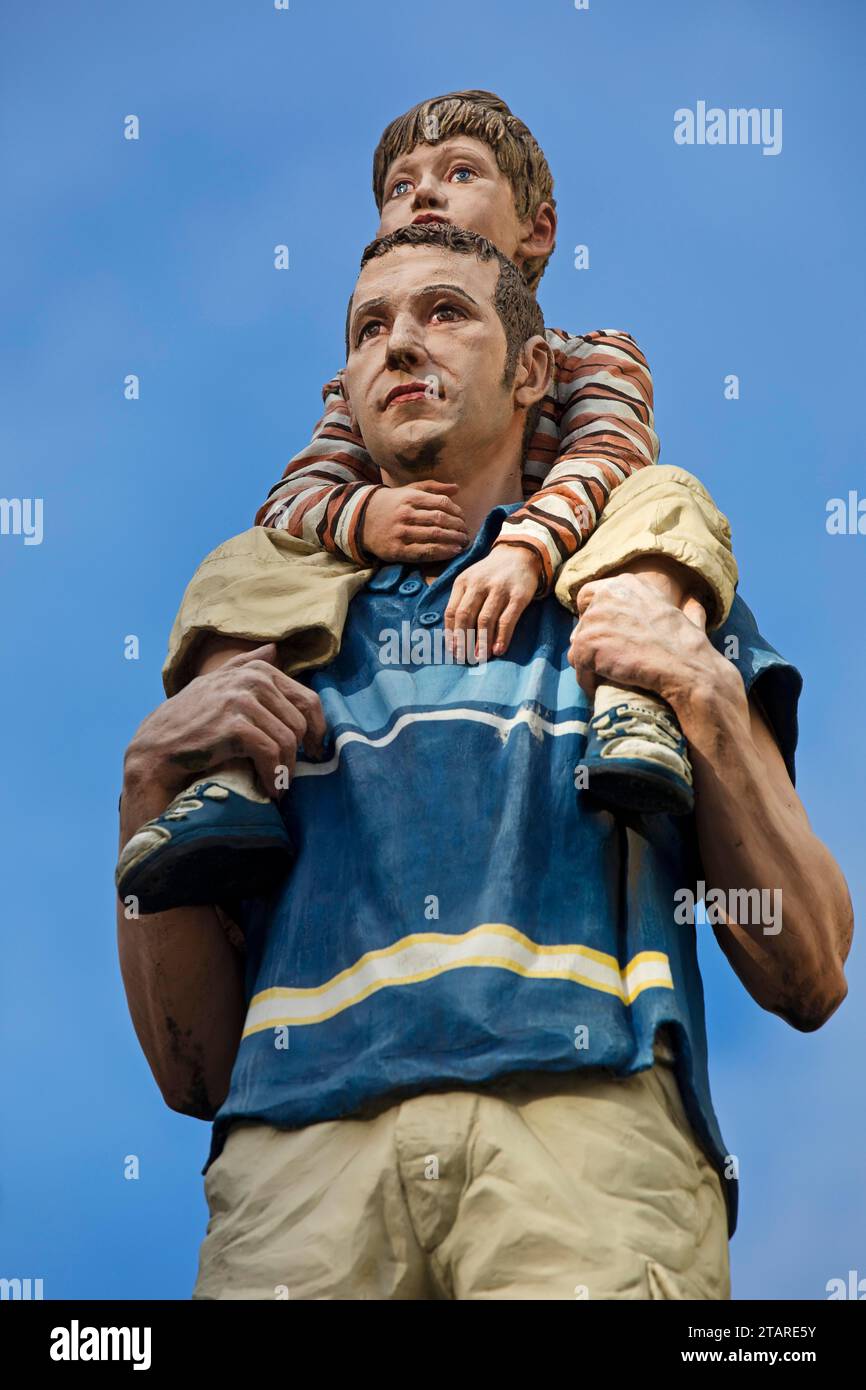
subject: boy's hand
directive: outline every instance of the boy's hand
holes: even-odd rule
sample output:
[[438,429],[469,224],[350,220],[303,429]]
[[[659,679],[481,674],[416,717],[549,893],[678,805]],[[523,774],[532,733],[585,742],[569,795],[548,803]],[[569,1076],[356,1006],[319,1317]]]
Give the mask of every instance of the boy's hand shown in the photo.
[[469,538],[462,509],[452,497],[458,485],[432,480],[423,481],[395,488],[383,486],[373,493],[364,514],[361,535],[362,546],[381,560],[390,562],[451,560],[467,546]]
[[494,546],[488,556],[467,568],[455,581],[444,621],[447,642],[453,643],[453,633],[461,631],[467,635],[463,640],[466,659],[470,659],[469,634],[475,632],[475,660],[486,660],[488,655],[502,656],[507,650],[518,619],[537,593],[541,569],[540,559],[525,546],[503,544]]

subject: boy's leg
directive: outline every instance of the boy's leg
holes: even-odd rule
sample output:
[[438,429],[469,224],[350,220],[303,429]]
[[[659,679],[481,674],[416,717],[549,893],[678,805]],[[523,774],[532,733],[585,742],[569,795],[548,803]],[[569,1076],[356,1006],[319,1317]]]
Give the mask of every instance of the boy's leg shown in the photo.
[[[235,656],[254,650],[262,644],[252,640],[211,635],[199,648],[191,663],[191,679],[219,669]],[[208,774],[223,784],[254,801],[270,801],[270,797],[265,795],[260,787],[252,764],[246,759],[235,759],[219,766]]]
[[[282,879],[291,861],[292,845],[274,797],[261,787],[250,760],[235,759],[208,770],[177,795],[159,816],[141,826],[122,849],[116,872],[117,889],[121,899],[136,898],[139,912],[146,914],[204,902],[229,903],[268,892]],[[213,671],[235,657],[263,645],[252,641],[213,636],[199,644],[190,665],[189,679]]]
[[708,613],[708,630],[714,630],[725,621],[732,605],[738,579],[737,565],[732,550],[730,524],[699,480],[684,469],[670,465],[652,465],[633,474],[613,491],[592,534],[579,550],[565,562],[556,581],[555,594],[564,605],[574,610],[578,591],[587,583],[622,571],[633,562],[658,560],[675,562],[687,570]]
[[[687,746],[674,713],[666,703],[651,692],[632,690],[609,683],[600,683],[593,696],[593,717],[586,759],[591,790],[611,804],[647,813],[685,814],[693,808],[692,770]],[[710,607],[702,582],[684,566],[663,556],[650,556],[629,562],[607,576],[632,573],[659,591],[673,605],[685,613],[704,629]],[[640,765],[642,772],[637,775],[634,765]]]
[[[212,670],[241,653],[269,642],[278,644],[283,672],[288,675],[331,661],[339,649],[348,603],[373,573],[277,531],[257,526],[223,543],[200,563],[187,589],[172,631],[163,676],[167,696],[175,695],[196,676]],[[292,854],[287,832],[275,800],[268,794],[283,787],[260,788],[244,761],[201,776],[158,817],[141,827],[122,850],[115,877],[120,898],[137,898],[139,912],[146,914],[204,902],[233,901],[266,893],[285,873]]]
[[[581,587],[592,580],[628,572],[637,573],[695,621],[714,629],[727,618],[738,578],[728,523],[698,479],[680,468],[658,465],[633,475],[612,494],[595,530],[581,550],[564,565],[555,588],[558,599],[573,610]],[[692,776],[687,746],[672,710],[654,694],[601,684],[596,691],[586,757],[591,791],[615,806],[646,812],[687,813],[693,806]]]

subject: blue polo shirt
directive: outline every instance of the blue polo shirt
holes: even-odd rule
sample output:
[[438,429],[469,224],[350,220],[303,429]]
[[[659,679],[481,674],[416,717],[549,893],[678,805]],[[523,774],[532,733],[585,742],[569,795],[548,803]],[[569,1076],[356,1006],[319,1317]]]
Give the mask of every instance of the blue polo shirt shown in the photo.
[[[292,1128],[358,1113],[366,1104],[441,1088],[479,1085],[514,1071],[562,1072],[600,1065],[623,1077],[652,1065],[655,1030],[669,1024],[677,1045],[676,1076],[696,1138],[722,1177],[732,1234],[736,1223],[737,1182],[724,1176],[726,1153],[710,1094],[702,982],[697,964],[695,925],[675,920],[676,893],[702,879],[693,817],[617,815],[598,806],[578,775],[591,711],[566,657],[575,617],[552,596],[528,606],[505,657],[475,667],[443,661],[442,622],[455,576],[488,552],[512,506],[493,508],[471,547],[429,585],[409,566],[384,566],[351,602],[339,655],[330,665],[303,677],[320,696],[330,733],[323,761],[300,760],[282,809],[297,855],[284,884],[270,899],[243,904],[248,1013],[228,1095],[216,1118],[207,1171],[235,1120]],[[800,677],[761,636],[746,604],[737,596],[728,622],[711,639],[738,666],[748,689],[756,684],[792,776]]]

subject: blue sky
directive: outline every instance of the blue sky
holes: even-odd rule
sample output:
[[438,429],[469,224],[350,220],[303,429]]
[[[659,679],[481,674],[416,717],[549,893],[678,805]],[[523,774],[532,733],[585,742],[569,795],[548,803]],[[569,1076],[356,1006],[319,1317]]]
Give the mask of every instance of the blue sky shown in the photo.
[[[438,0],[436,7],[296,0],[282,13],[269,0],[43,3],[6,9],[0,28],[0,121],[3,133],[1,494],[43,500],[43,543],[0,535],[4,612],[2,650],[4,927],[0,1014],[3,1066],[0,1142],[0,1275],[44,1278],[46,1297],[188,1298],[207,1217],[200,1176],[210,1128],[164,1107],[131,1028],[116,962],[112,879],[122,752],[136,726],[161,698],[160,670],[170,623],[194,564],[222,539],[242,529],[319,416],[321,383],[342,363],[342,319],[361,249],[376,229],[369,174],[372,150],[387,120],[423,97],[466,86],[497,90],[538,136],[555,174],[560,243],[538,295],[548,322],[575,331],[614,326],[634,333],[653,366],[661,460],[698,472],[731,520],[743,594],[768,638],[804,672],[798,787],[816,831],[842,863],[857,909],[864,893],[862,708],[866,694],[863,631],[866,536],[827,535],[827,500],[865,489],[860,326],[863,317],[862,8],[855,0],[772,0],[697,7],[691,0],[594,0],[581,12],[568,0]],[[699,930],[709,1021],[712,1086],[723,1135],[741,1163],[741,1222],[731,1248],[735,1298],[823,1298],[827,1279],[866,1272],[863,951],[856,943],[848,964],[850,999],[820,1033],[803,1036],[756,1007],[704,928]],[[674,111],[697,104],[783,109],[783,150],[674,144]],[[140,375],[141,400],[124,401],[123,378]],[[125,115],[140,116],[140,140],[121,138]],[[290,246],[290,270],[273,270],[275,244]],[[590,270],[574,270],[573,247],[590,246]],[[139,1155],[140,1180],[123,1180],[125,1155]],[[123,659],[127,634],[140,638],[140,660]],[[724,377],[739,375],[740,399],[725,400]]]

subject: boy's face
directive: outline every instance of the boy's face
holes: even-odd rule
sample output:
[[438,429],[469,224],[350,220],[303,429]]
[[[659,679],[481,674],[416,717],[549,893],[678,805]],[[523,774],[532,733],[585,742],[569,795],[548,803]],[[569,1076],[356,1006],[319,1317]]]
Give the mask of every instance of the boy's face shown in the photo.
[[393,162],[386,175],[382,213],[377,235],[381,237],[411,223],[435,220],[445,221],[487,237],[503,253],[519,265],[524,258],[521,243],[532,220],[521,223],[517,216],[512,185],[498,167],[491,147],[475,137],[457,135],[436,145],[422,144]]
[[407,246],[370,260],[360,273],[353,296],[345,379],[351,406],[372,459],[398,484],[423,475],[459,481],[461,467],[471,471],[474,451],[523,427],[509,388],[503,385],[506,350],[505,330],[492,301],[500,269],[497,261],[481,262],[474,255],[458,254],[439,247]]

